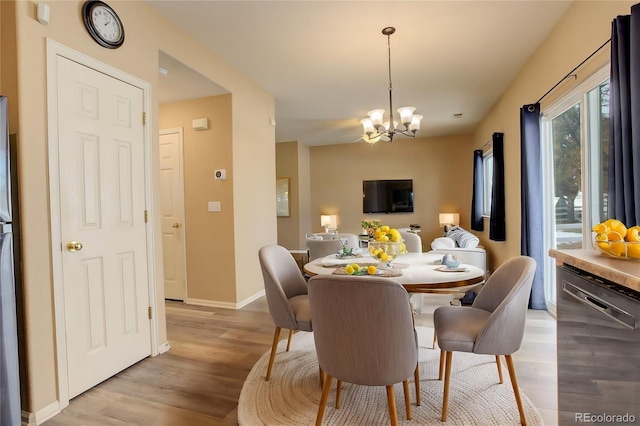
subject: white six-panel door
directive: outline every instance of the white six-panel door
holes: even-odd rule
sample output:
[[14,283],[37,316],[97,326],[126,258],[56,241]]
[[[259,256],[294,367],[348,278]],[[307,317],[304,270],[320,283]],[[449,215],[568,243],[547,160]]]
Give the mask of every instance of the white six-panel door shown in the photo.
[[183,145],[183,132],[182,128],[160,130],[159,147],[159,152],[161,191],[161,212],[165,299],[186,300],[186,271],[185,260],[186,246],[184,215],[184,187],[182,167],[183,161],[182,151]]
[[144,135],[142,119],[143,94],[141,89],[96,71],[65,58],[57,56],[60,205],[65,316],[67,347],[69,398],[72,398],[149,355],[151,351],[150,321],[148,317],[149,287],[145,217]]

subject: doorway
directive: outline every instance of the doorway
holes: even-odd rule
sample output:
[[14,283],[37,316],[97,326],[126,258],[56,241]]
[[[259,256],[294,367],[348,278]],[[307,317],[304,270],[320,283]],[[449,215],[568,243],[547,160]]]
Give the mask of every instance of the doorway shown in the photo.
[[161,210],[164,280],[165,299],[185,301],[187,296],[186,285],[186,233],[184,207],[183,141],[183,128],[173,128],[161,130],[159,140],[160,181],[161,191]]

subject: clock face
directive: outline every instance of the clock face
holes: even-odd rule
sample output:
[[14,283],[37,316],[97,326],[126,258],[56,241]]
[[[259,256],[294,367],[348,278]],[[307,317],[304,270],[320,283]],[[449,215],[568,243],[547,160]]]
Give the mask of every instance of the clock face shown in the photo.
[[90,0],[85,3],[84,8],[84,19],[87,29],[93,38],[101,45],[108,48],[116,48],[121,46],[124,41],[124,29],[122,23],[114,10],[102,1]]
[[110,10],[102,6],[97,6],[92,9],[91,18],[94,26],[101,37],[106,41],[114,43],[118,41],[122,36],[122,32],[121,28],[118,24],[118,20]]

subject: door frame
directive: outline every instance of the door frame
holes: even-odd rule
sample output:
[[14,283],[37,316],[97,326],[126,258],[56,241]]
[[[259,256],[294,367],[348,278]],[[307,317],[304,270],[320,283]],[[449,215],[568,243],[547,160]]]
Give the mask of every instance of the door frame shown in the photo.
[[[60,202],[60,185],[58,147],[57,76],[56,63],[57,56],[63,57],[143,90],[143,111],[150,111],[151,88],[150,84],[113,67],[47,38],[46,42],[47,104],[48,130],[47,128],[48,151],[51,246],[54,299],[55,341],[58,384],[58,395],[59,411],[69,405],[68,377],[68,362],[66,340],[64,285],[62,265],[62,252]],[[149,304],[153,311],[157,313],[156,289],[155,282],[154,232],[153,219],[146,222],[147,268]],[[145,208],[150,214],[153,210],[152,187],[151,148],[152,139],[150,118],[147,114],[147,123],[143,126],[145,181]],[[151,357],[160,354],[158,343],[158,315],[153,315],[150,325],[151,342]]]
[[185,209],[184,178],[184,127],[177,127],[173,128],[159,129],[159,136],[171,134],[179,134],[179,158],[178,160],[180,165],[179,182],[179,193],[181,209],[182,221],[183,225],[182,226],[184,238],[183,239],[184,241],[182,253],[184,266],[183,286],[184,296],[183,302],[186,303],[187,299],[187,290],[188,286],[187,277],[186,239],[187,227]]

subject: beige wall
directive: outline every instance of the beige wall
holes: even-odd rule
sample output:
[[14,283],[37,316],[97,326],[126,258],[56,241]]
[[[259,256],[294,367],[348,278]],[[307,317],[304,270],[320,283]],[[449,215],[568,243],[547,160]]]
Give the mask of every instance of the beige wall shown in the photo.
[[299,186],[298,165],[298,142],[285,142],[276,144],[276,174],[278,178],[289,178],[289,189],[290,215],[287,217],[277,217],[278,235],[278,244],[289,249],[298,249],[300,216],[299,199],[300,190]]
[[[158,51],[162,51],[227,89],[233,96],[231,121],[233,177],[226,182],[233,187],[233,221],[226,225],[233,229],[234,243],[232,262],[236,278],[235,301],[246,299],[262,289],[262,279],[257,262],[235,262],[240,255],[244,260],[261,246],[276,242],[275,197],[275,162],[274,131],[268,120],[274,117],[273,97],[243,76],[213,53],[177,29],[142,1],[114,2],[114,6],[125,25],[126,39],[124,46],[116,50],[102,49],[89,36],[82,23],[81,10],[83,1],[48,2],[51,9],[51,22],[45,26],[38,23],[35,17],[36,3],[28,1],[15,2],[15,12],[8,16],[3,4],[3,33],[7,19],[16,23],[17,69],[17,102],[13,103],[19,118],[15,129],[18,135],[23,233],[23,261],[28,351],[26,361],[30,370],[29,381],[31,395],[22,405],[25,410],[36,412],[55,403],[57,399],[57,388],[53,301],[51,250],[49,222],[46,91],[46,37],[130,74],[151,84],[152,107],[147,125],[152,127],[153,192],[158,195],[158,107],[156,103],[158,87]],[[156,246],[154,250],[156,265],[158,315],[163,316],[162,263],[159,218],[152,215]],[[160,343],[166,340],[164,321],[160,320]],[[153,211],[157,211],[159,196],[155,195]],[[245,161],[249,158],[260,158],[262,161]],[[3,79],[7,67],[3,64]]]
[[276,143],[276,173],[278,177],[290,177],[290,217],[278,217],[278,244],[290,249],[296,250],[305,248],[305,235],[308,231],[310,220],[310,205],[311,193],[310,188],[309,155],[310,151],[309,147],[299,142],[292,142]]
[[[231,95],[224,95],[162,105],[159,112],[159,129],[182,127],[184,134],[184,163],[185,231],[187,259],[187,301],[210,301],[235,303],[236,292],[234,258],[233,199],[232,184],[233,180],[231,124]],[[210,126],[209,130],[197,131],[192,128],[192,120],[205,117],[210,119]],[[208,212],[206,204],[210,201],[221,201],[221,212],[217,213]],[[213,174],[215,169],[226,169],[227,180],[215,180]]]
[[[469,226],[472,177],[472,145],[470,136],[453,136],[434,138],[415,138],[397,137],[392,143],[380,142],[372,146],[363,142],[350,144],[311,147],[311,227],[305,232],[321,232],[320,214],[339,214],[339,232],[361,233],[361,221],[367,219],[379,219],[382,223],[394,227],[407,227],[411,224],[420,224],[424,248],[428,249],[431,241],[442,234],[438,221],[438,212],[460,212],[461,226]],[[362,181],[377,179],[413,179],[414,195],[414,213],[384,214],[362,214]]]
[[299,238],[297,248],[306,249],[306,235],[312,227],[311,204],[312,195],[311,188],[310,155],[310,148],[302,143],[298,143],[298,186],[299,194],[297,194],[299,202],[299,211],[300,219],[298,225],[298,232]]
[[[534,103],[562,78],[606,41],[611,37],[611,22],[617,15],[630,13],[630,6],[635,2],[623,1],[599,1],[579,0],[573,4],[522,70],[476,130],[473,139],[475,148],[482,146],[491,136],[492,132],[504,132],[504,142],[506,187],[506,242],[494,242],[489,240],[489,223],[485,220],[485,231],[479,236],[489,253],[489,259],[491,270],[509,258],[520,254],[520,227],[521,223],[520,196],[520,120],[519,109],[525,104]],[[576,72],[578,78],[565,81],[542,102],[542,109],[550,102],[587,78],[591,73],[609,62],[610,51],[608,46]]]
[[17,79],[15,21],[13,17],[15,14],[15,4],[12,2],[0,1],[0,94],[7,97],[9,112],[9,133],[16,133],[18,119],[17,106]]

